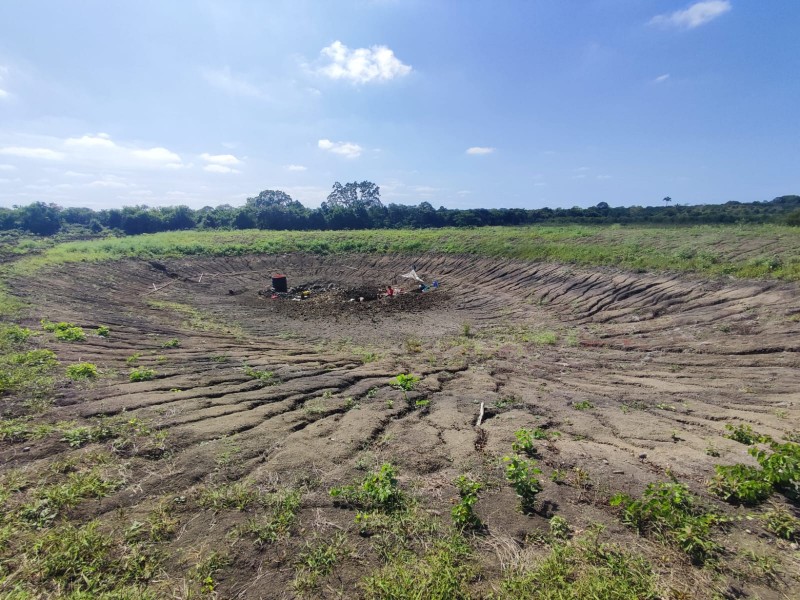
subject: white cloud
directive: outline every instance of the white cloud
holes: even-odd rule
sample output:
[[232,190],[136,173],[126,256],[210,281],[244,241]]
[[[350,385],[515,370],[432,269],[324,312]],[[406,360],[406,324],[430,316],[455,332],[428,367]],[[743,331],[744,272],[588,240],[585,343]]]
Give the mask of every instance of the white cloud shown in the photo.
[[492,153],[496,150],[492,147],[471,147],[466,150],[466,154],[473,155],[484,155]]
[[694,4],[683,10],[679,10],[669,14],[659,15],[651,18],[650,25],[672,26],[680,28],[691,29],[705,24],[715,19],[731,10],[731,4],[729,0],[705,0]]
[[670,74],[664,74],[657,77],[652,81],[655,83],[661,83],[666,81],[670,78]]
[[612,176],[610,175],[605,174],[601,174],[596,176],[598,180],[607,180],[612,179]]
[[131,153],[134,157],[148,161],[175,164],[181,164],[181,159],[179,155],[162,147],[155,147],[144,150],[132,150]]
[[231,173],[240,173],[240,171],[223,165],[217,164],[210,164],[203,167],[205,171],[213,173],[220,173],[224,174]]
[[0,148],[0,154],[15,156],[26,158],[50,160],[61,160],[66,156],[61,152],[55,151],[48,148],[28,147],[12,146],[10,147]]
[[376,81],[387,81],[408,75],[412,71],[412,67],[401,62],[388,47],[376,45],[369,48],[358,48],[352,50],[338,40],[321,50],[321,56],[329,62],[318,69],[318,72],[334,80],[342,79],[361,84]]
[[307,170],[307,167],[306,167],[302,165],[290,164],[285,167],[287,170],[292,171],[298,172]]
[[206,82],[220,90],[231,95],[256,98],[265,97],[264,91],[259,87],[246,80],[243,76],[237,75],[231,72],[230,67],[226,66],[221,69],[206,69],[202,70],[202,75]]
[[72,147],[78,147],[91,148],[95,147],[108,148],[116,148],[117,146],[110,138],[109,134],[101,133],[94,135],[85,135],[79,138],[69,138],[64,142],[65,146]]
[[121,181],[111,180],[107,180],[96,180],[91,182],[87,184],[87,187],[94,188],[126,188],[130,186],[130,184]]
[[0,164],[0,171],[9,171],[16,170],[16,168],[14,165],[6,164]]
[[219,155],[213,155],[206,153],[201,154],[201,158],[205,161],[209,163],[221,165],[236,165],[242,163],[239,159],[233,155],[229,154]]
[[9,96],[9,93],[5,90],[1,88],[0,89],[0,98],[5,98]]
[[357,144],[350,142],[333,142],[327,139],[320,139],[318,142],[318,147],[323,150],[349,158],[356,158],[361,155],[363,148]]

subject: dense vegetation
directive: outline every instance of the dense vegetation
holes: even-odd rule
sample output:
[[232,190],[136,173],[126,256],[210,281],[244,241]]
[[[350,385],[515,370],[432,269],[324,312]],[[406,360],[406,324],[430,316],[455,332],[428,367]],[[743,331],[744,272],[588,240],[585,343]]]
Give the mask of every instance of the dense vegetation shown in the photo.
[[280,190],[266,190],[251,198],[241,207],[223,205],[195,210],[185,206],[151,208],[140,206],[98,210],[74,207],[66,208],[42,202],[14,208],[0,208],[0,231],[21,230],[40,235],[54,235],[66,227],[79,227],[87,234],[97,234],[109,230],[126,235],[196,229],[334,230],[361,229],[466,227],[547,224],[692,224],[777,223],[800,226],[800,195],[781,196],[770,201],[746,203],[735,202],[713,205],[683,205],[610,207],[605,201],[589,208],[549,209],[436,209],[427,201],[415,206],[381,203],[379,187],[366,181],[341,184],[337,182],[327,200],[319,209],[309,209]]

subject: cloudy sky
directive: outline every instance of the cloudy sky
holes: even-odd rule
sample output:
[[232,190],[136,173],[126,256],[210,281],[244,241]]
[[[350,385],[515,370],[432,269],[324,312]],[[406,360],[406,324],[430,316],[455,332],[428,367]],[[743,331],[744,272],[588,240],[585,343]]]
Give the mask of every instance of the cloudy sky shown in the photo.
[[785,0],[569,0],[339,0],[335,1],[139,0],[135,2],[7,0],[0,2],[0,205],[24,204],[38,200],[97,208],[136,204],[236,205],[263,189],[283,189],[308,206],[318,206],[335,181],[372,180],[381,186],[384,201],[454,207],[519,207],[657,204],[667,194],[679,203],[763,200],[800,191],[800,2]]

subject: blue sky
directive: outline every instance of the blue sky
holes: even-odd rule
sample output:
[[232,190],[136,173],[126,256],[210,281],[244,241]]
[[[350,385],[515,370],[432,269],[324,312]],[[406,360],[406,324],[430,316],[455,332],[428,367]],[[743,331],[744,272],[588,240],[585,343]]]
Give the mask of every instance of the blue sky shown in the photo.
[[282,189],[308,206],[319,206],[335,181],[372,180],[381,186],[383,201],[453,207],[521,207],[656,204],[667,194],[679,203],[765,200],[800,190],[800,3],[793,0],[615,0],[441,1],[435,0],[247,1],[225,0],[133,2],[6,0],[0,4],[0,206],[42,201],[96,208],[136,204],[239,205],[263,189]]

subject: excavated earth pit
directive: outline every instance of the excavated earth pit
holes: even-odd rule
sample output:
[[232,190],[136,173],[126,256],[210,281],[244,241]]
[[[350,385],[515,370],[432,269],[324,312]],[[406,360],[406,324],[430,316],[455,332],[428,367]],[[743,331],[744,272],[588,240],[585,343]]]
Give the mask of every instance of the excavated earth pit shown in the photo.
[[[425,509],[449,522],[456,476],[466,472],[488,483],[475,508],[488,529],[476,543],[482,574],[475,594],[495,590],[508,552],[549,527],[547,517],[560,514],[579,532],[597,521],[607,526],[604,537],[648,555],[673,597],[711,597],[713,593],[788,599],[800,589],[798,551],[765,531],[758,520],[737,521],[753,511],[714,500],[704,487],[716,464],[754,463],[745,446],[724,437],[726,424],[747,423],[778,440],[797,432],[800,415],[800,295],[796,284],[762,281],[710,280],[688,275],[632,273],[619,270],[436,255],[415,257],[417,271],[426,281],[437,279],[442,286],[433,292],[349,302],[351,298],[403,283],[396,277],[410,269],[408,257],[286,255],[71,264],[12,284],[11,291],[34,305],[36,320],[69,321],[88,329],[109,325],[112,335],[56,345],[61,363],[94,362],[105,376],[90,384],[67,383],[59,390],[53,420],[118,415],[138,417],[168,432],[169,455],[159,460],[136,458],[128,463],[130,485],[85,509],[86,516],[144,515],[161,499],[181,498],[180,534],[167,543],[167,583],[180,581],[196,555],[222,549],[232,558],[217,576],[219,598],[293,598],[294,562],[306,539],[346,531],[354,550],[315,593],[319,597],[355,597],[359,578],[380,562],[353,525],[354,511],[333,505],[328,489],[363,478],[364,471],[389,460],[397,466],[402,486],[416,495]],[[647,483],[678,479],[734,522],[716,537],[725,547],[727,568],[721,575],[695,568],[681,555],[624,527],[607,501],[616,491],[639,495]],[[200,487],[244,479],[268,490],[303,485],[305,490],[296,531],[287,541],[262,547],[224,537],[247,519],[246,513],[200,509],[194,499]],[[560,437],[539,446],[543,488],[535,515],[519,513],[514,492],[505,482],[500,457],[510,453],[515,429],[538,426],[560,432]],[[0,443],[3,468],[31,466],[71,450],[47,440],[29,443],[24,454],[16,444]],[[271,272],[287,273],[290,285],[313,290],[309,300],[272,299],[266,292]],[[775,579],[744,578],[747,550],[778,560]],[[390,382],[399,373],[413,373],[422,379],[407,397]],[[157,375],[152,381],[128,382],[131,363],[153,368]],[[253,371],[274,373],[268,381],[252,376]],[[475,424],[482,404],[486,413],[479,428]],[[550,480],[555,470],[564,475],[561,484]],[[773,500],[798,511],[778,495]]]

